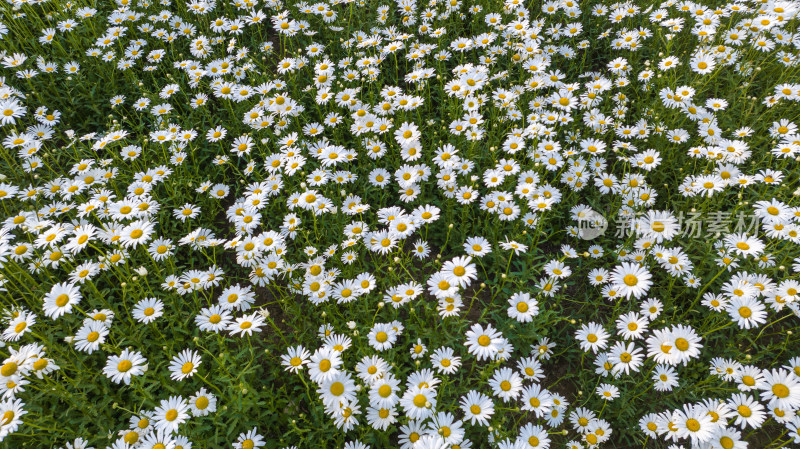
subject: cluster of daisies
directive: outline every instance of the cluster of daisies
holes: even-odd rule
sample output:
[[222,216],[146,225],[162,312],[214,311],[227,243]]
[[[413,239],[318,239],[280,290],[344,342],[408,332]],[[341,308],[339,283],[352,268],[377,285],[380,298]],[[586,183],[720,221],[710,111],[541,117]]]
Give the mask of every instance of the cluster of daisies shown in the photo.
[[[12,0],[0,26],[0,296],[0,441],[43,438],[38,431],[65,427],[61,409],[34,404],[47,390],[64,394],[88,381],[121,394],[107,421],[73,427],[96,429],[67,442],[64,431],[46,444],[74,449],[190,449],[227,432],[233,448],[291,447],[298,422],[288,407],[276,427],[245,419],[228,433],[226,417],[243,414],[233,391],[273,397],[250,367],[263,357],[266,373],[307,394],[288,401],[298,409],[319,409],[325,420],[303,425],[328,428],[347,449],[367,449],[376,432],[403,449],[546,448],[558,444],[573,449],[653,439],[676,448],[745,449],[749,432],[773,433],[775,445],[800,443],[800,361],[791,331],[800,316],[800,211],[796,164],[800,157],[798,0],[744,0],[712,5],[691,1],[593,3],[559,0],[533,5],[517,0],[483,4],[460,0],[322,1],[119,0],[103,5]],[[740,343],[757,341],[768,328],[787,339],[771,365],[757,366]],[[661,400],[644,405],[636,398],[668,398],[671,392],[703,382],[700,399],[665,409]],[[559,389],[558,359],[580,360],[580,392]],[[315,337],[278,325],[267,307],[311,324]],[[729,226],[707,227],[687,236],[687,217],[736,218]],[[620,397],[634,406],[639,425],[615,417]],[[250,355],[239,376],[230,374],[228,351]],[[86,127],[83,109],[63,109],[88,102],[104,126]],[[719,348],[720,334],[732,336],[730,347]],[[142,385],[164,382],[153,394]]]
[[[684,404],[680,409],[648,414],[640,419],[639,423],[643,432],[654,438],[662,437],[668,441],[681,442],[696,447],[747,448],[748,444],[743,432],[761,426],[768,418],[784,424],[796,439],[800,423],[793,414],[800,406],[800,380],[797,375],[800,371],[800,358],[796,357],[780,368],[768,370],[722,358],[712,359],[710,373],[728,382],[735,382],[739,392],[726,399],[708,398],[693,404]],[[670,378],[670,373],[657,373],[653,376],[660,378],[655,381]]]
[[[473,442],[464,435],[467,428],[489,427],[497,405],[511,406],[516,403],[523,410],[553,426],[563,423],[569,402],[561,394],[550,392],[538,383],[544,376],[541,361],[551,354],[545,342],[535,354],[518,360],[515,366],[496,369],[488,381],[491,396],[474,389],[465,392],[452,404],[440,404],[437,399],[439,388],[444,388],[449,376],[458,372],[462,364],[462,357],[451,347],[441,347],[429,352],[427,346],[419,339],[410,346],[410,355],[418,367],[424,362],[432,367],[418,369],[409,374],[404,381],[398,378],[391,365],[380,355],[365,356],[349,371],[343,362],[343,355],[352,346],[352,339],[345,335],[335,333],[329,325],[318,329],[323,345],[312,353],[302,346],[292,347],[282,358],[282,364],[287,371],[296,373],[307,370],[307,374],[318,387],[317,391],[327,413],[334,420],[337,427],[347,431],[364,421],[375,430],[386,430],[390,425],[406,423],[400,427],[398,442],[403,449],[416,448],[473,447]],[[513,350],[508,340],[490,325],[474,324],[467,333],[464,345],[475,360],[505,362]],[[547,447],[550,440],[547,429],[540,425],[529,423],[519,429],[518,438],[502,440],[493,434],[488,437],[503,447]],[[608,422],[602,420],[586,409],[573,410],[573,421],[581,420],[585,439],[596,443],[608,440],[612,431]],[[400,322],[374,324],[368,335],[369,344],[379,354],[393,347],[404,330]],[[358,395],[368,397],[368,405],[364,411],[359,404]]]

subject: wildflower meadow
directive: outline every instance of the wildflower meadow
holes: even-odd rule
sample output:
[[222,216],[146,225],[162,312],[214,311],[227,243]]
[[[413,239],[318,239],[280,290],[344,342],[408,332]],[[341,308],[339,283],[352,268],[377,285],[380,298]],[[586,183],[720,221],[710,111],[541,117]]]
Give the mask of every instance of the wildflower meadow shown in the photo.
[[800,0],[595,1],[591,0],[3,0],[0,11],[0,448],[67,449],[590,449],[774,449],[800,447]]

